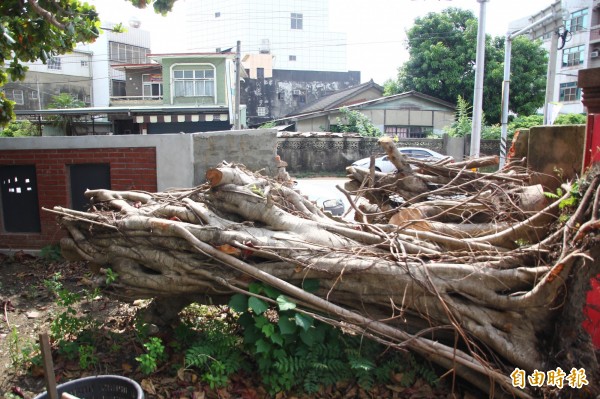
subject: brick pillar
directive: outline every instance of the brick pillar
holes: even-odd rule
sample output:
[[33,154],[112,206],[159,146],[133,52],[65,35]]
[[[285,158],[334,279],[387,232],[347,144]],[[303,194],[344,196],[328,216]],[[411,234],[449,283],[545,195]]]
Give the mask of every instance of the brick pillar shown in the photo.
[[578,85],[583,91],[583,97],[582,102],[587,108],[588,117],[587,122],[586,138],[584,162],[584,169],[590,166],[594,163],[600,162],[600,68],[592,68],[588,69],[580,70],[578,76]]

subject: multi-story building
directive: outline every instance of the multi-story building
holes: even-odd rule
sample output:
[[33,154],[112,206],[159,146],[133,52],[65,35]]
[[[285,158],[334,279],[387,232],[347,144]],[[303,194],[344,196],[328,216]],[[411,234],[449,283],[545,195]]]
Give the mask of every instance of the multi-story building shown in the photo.
[[26,64],[28,71],[24,80],[15,82],[11,81],[5,84],[2,88],[7,98],[15,102],[15,110],[36,110],[48,108],[52,101],[52,97],[64,93],[68,93],[74,98],[88,105],[92,104],[92,89],[91,85],[92,75],[93,54],[86,51],[76,50],[71,53],[52,57],[45,64],[39,61]]
[[126,84],[124,72],[115,67],[124,64],[147,64],[150,60],[146,57],[150,52],[150,32],[130,25],[124,32],[113,31],[114,23],[104,23],[103,32],[94,43],[80,44],[76,48],[93,53],[92,68],[92,84],[93,92],[92,105],[96,107],[104,107],[109,105],[110,97],[126,96]]
[[275,69],[294,70],[332,71],[343,72],[347,70],[346,45],[346,34],[329,31],[329,2],[321,0],[265,0],[261,1],[247,0],[195,0],[185,2],[187,21],[186,29],[187,46],[190,51],[202,51],[217,52],[227,49],[235,49],[237,40],[241,41],[241,50],[243,54],[270,54],[274,56],[273,66]]
[[541,38],[546,49],[550,52],[553,35],[558,35],[558,47],[556,57],[554,82],[550,84],[550,89],[554,92],[552,102],[561,104],[560,113],[585,113],[585,108],[581,101],[582,93],[577,84],[579,70],[600,66],[600,0],[562,0],[555,3],[549,7],[532,16],[511,23],[511,30],[515,30],[520,27],[526,26],[539,20],[555,9],[561,8],[566,11],[562,24],[558,29],[543,29],[543,26],[534,30],[533,34],[534,38]]
[[251,126],[287,115],[311,102],[336,91],[360,84],[360,72],[347,70],[346,33],[329,31],[329,2],[321,0],[267,0],[258,2],[250,0],[192,0],[185,3],[187,19],[186,30],[187,46],[190,51],[235,51],[237,40],[241,42],[242,63],[248,77],[243,80],[242,102],[246,104],[248,121]]

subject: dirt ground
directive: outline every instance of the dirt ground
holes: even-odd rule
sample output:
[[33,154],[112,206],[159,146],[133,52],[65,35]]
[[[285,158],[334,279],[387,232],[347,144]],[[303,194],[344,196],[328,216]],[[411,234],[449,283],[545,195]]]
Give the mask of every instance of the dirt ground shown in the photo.
[[[45,391],[43,366],[30,363],[28,355],[32,348],[36,348],[40,333],[50,333],[50,324],[64,309],[57,305],[55,294],[47,288],[45,281],[59,281],[68,291],[85,293],[92,291],[90,274],[84,262],[51,261],[21,253],[11,257],[0,254],[0,398],[13,399],[31,399]],[[134,358],[145,352],[135,334],[135,314],[146,302],[127,304],[100,295],[82,302],[76,306],[77,316],[89,315],[99,321],[102,331],[100,339],[92,342],[100,362],[86,369],[82,369],[79,362],[68,359],[53,348],[54,370],[58,384],[92,375],[118,375],[133,379],[143,387],[145,398],[234,399],[266,399],[271,398],[257,382],[256,376],[246,375],[234,375],[226,388],[210,389],[193,371],[182,369],[183,359],[181,354],[173,354],[166,364],[150,376],[142,374]],[[477,395],[463,390],[449,393],[447,388],[432,388],[421,383],[405,389],[398,386],[375,387],[367,393],[355,385],[341,385],[329,388],[310,398],[436,398],[475,399]],[[273,399],[300,398],[304,396],[280,393]],[[119,350],[115,352],[111,347],[118,334]]]

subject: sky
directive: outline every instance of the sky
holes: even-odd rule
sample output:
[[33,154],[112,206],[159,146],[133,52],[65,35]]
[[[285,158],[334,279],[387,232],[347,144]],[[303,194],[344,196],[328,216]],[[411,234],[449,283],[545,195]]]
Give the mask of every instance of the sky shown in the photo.
[[[449,7],[454,7],[471,10],[477,18],[480,14],[480,3],[476,0],[330,0],[330,30],[347,34],[347,50],[348,70],[360,71],[362,83],[372,79],[378,84],[382,84],[388,79],[396,77],[397,70],[408,58],[408,53],[405,47],[406,32],[414,23],[415,18],[422,17],[431,12],[440,12]],[[122,22],[125,26],[133,16],[141,22],[141,28],[151,32],[152,52],[157,53],[185,51],[184,28],[185,18],[182,11],[182,5],[190,0],[177,0],[173,12],[164,17],[155,14],[152,9],[139,10],[124,0],[89,0],[97,8],[103,21],[110,22]],[[510,22],[533,14],[555,2],[555,0],[490,0],[486,3],[486,33],[493,36],[505,36]]]

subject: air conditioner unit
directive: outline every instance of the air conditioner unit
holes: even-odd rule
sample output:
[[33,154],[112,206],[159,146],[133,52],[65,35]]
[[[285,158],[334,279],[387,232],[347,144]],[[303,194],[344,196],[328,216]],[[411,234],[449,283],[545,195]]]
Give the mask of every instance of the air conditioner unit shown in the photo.
[[599,51],[593,51],[590,53],[590,57],[593,58],[597,58],[599,55]]

